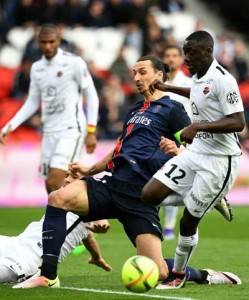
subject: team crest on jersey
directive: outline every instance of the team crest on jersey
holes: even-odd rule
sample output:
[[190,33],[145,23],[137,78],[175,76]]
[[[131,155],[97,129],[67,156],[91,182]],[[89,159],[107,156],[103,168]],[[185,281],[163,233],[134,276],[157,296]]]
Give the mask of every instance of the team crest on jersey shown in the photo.
[[161,110],[162,106],[161,105],[157,105],[153,108],[152,112],[155,113],[157,113]]
[[63,76],[63,72],[62,71],[58,71],[57,73],[57,77],[62,77]]
[[234,91],[232,91],[228,93],[227,96],[227,102],[231,104],[235,104],[239,101],[239,97],[237,93]]
[[207,86],[206,86],[203,91],[203,92],[205,95],[209,93],[210,91],[209,87]]

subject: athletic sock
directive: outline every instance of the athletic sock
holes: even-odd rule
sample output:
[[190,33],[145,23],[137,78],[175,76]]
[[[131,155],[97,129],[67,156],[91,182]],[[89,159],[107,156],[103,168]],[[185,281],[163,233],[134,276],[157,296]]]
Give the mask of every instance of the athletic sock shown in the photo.
[[57,277],[57,273],[58,257],[56,256],[47,255],[43,255],[42,257],[43,261],[41,268],[41,276],[44,276],[49,279],[53,280]]
[[185,269],[193,253],[197,246],[198,242],[198,230],[197,233],[194,235],[188,237],[180,235],[179,233],[179,236],[178,245],[176,249],[174,263],[174,270],[177,272],[183,272]]
[[178,207],[170,206],[166,206],[164,207],[165,217],[165,229],[169,229],[174,230],[177,219]]
[[[186,280],[189,281],[196,282],[194,283],[200,284],[207,283],[207,278],[208,272],[204,270],[202,270],[196,269],[190,266],[186,266]],[[172,258],[167,258],[163,260],[167,261],[166,262],[169,270],[170,272],[173,268],[174,264],[174,259]]]
[[66,217],[67,211],[63,209],[47,205],[45,217],[43,225],[42,240],[43,238],[43,263],[41,267],[41,274],[46,277],[50,279],[54,279],[57,275],[57,265],[61,247],[66,237]]

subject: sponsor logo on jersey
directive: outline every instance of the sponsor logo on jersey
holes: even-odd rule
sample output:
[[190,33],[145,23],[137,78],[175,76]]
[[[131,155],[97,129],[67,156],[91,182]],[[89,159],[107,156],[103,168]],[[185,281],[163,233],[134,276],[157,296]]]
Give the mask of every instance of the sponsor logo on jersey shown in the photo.
[[238,103],[239,99],[239,98],[238,94],[234,91],[232,91],[228,93],[227,96],[227,102],[231,104],[235,104]]
[[213,139],[214,137],[214,135],[212,133],[208,132],[198,132],[195,137],[195,138],[206,139]]
[[205,95],[209,93],[210,91],[209,87],[208,86],[204,88],[203,92]]
[[127,123],[127,125],[130,124],[142,124],[147,126],[151,124],[152,120],[150,118],[139,115],[136,115],[132,117]]
[[47,89],[47,96],[51,96],[49,97],[53,96],[56,96],[57,93],[56,88],[55,86],[49,86]]

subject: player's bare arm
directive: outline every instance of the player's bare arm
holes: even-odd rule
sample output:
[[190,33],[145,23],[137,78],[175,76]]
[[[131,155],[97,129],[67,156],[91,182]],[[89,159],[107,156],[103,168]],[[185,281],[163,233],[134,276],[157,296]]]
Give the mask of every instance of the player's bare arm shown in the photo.
[[75,178],[79,178],[92,176],[102,172],[105,171],[107,163],[112,156],[113,154],[113,149],[111,152],[106,155],[103,159],[93,165],[89,167],[87,167],[77,162],[74,162],[69,164],[69,171],[71,175]]
[[85,139],[86,152],[89,154],[93,153],[96,148],[97,142],[96,135],[97,134],[88,132]]
[[85,224],[85,227],[95,233],[106,233],[110,228],[110,222],[109,224],[108,220],[97,220],[99,221],[95,221],[88,224]]
[[112,267],[108,264],[107,264],[103,258],[98,244],[96,239],[94,238],[93,233],[90,233],[87,238],[87,239],[82,240],[82,241],[84,245],[91,255],[92,256],[88,259],[88,263],[91,264],[93,264],[107,271],[112,271]]
[[156,79],[150,84],[149,89],[151,94],[154,94],[155,91],[158,90],[165,92],[170,92],[175,93],[181,96],[188,98],[190,97],[190,88],[179,87],[170,85],[168,85],[164,83],[158,79]]
[[9,125],[6,132],[3,132],[1,129],[0,134],[0,144],[5,144],[6,139],[10,133],[11,131],[11,125]]
[[184,128],[181,134],[181,139],[186,142],[191,144],[193,140],[198,131],[201,131],[215,133],[221,133],[240,132],[244,129],[245,123],[244,113],[243,112],[239,112],[229,115],[228,115],[224,118],[220,120],[212,122],[193,123],[188,126],[189,127]]
[[162,136],[159,145],[161,150],[166,154],[170,154],[174,156],[175,156],[182,152],[183,151],[185,151],[185,149],[184,147],[178,148],[176,144],[173,140],[168,139]]

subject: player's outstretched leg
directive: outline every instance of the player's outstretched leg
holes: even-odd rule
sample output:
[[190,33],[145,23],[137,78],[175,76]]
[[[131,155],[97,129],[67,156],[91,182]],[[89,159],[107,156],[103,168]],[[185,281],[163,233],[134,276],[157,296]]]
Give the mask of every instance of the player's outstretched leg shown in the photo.
[[220,202],[215,205],[215,209],[221,213],[225,219],[229,222],[231,222],[233,219],[232,209],[227,199],[226,198],[225,196]]
[[[230,272],[218,271],[211,269],[198,269],[187,265],[186,268],[186,281],[193,282],[200,284],[237,284],[237,285],[242,284],[240,278],[236,275]],[[170,272],[173,268],[174,264],[174,259],[172,258],[166,258],[164,259]],[[164,280],[157,285],[156,289],[168,289],[165,285]]]

